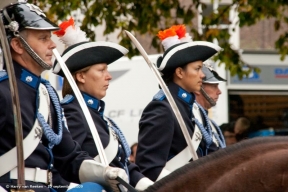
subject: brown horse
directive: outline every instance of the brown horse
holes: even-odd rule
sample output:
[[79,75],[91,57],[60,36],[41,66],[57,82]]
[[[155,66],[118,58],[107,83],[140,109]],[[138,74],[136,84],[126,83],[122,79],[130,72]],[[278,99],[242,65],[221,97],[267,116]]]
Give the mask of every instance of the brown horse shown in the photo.
[[203,157],[180,168],[148,188],[145,192],[218,192],[269,192],[281,192],[288,191],[288,137],[281,136],[277,137],[272,137],[258,138],[247,140],[241,142],[220,150],[210,155]]

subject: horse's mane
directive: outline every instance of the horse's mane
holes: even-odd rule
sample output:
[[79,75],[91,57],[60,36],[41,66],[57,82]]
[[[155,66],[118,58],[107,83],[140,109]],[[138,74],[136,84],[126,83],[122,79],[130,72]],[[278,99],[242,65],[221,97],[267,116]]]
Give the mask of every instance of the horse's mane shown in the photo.
[[225,166],[225,159],[231,158],[236,158],[236,156],[244,156],[243,159],[245,159],[263,152],[264,149],[267,149],[267,146],[272,145],[276,145],[285,142],[288,144],[288,138],[283,136],[276,136],[272,137],[264,137],[266,138],[261,137],[250,139],[244,140],[240,142],[223,149],[221,149],[208,155],[209,156],[202,157],[197,160],[190,163],[174,171],[174,172],[160,180],[154,183],[155,184],[151,186],[144,192],[149,192],[156,191],[164,185],[169,182],[182,175],[188,171],[194,172],[198,169],[203,169],[203,166],[208,164],[210,165],[217,161],[218,162],[222,160],[223,162],[223,166]]

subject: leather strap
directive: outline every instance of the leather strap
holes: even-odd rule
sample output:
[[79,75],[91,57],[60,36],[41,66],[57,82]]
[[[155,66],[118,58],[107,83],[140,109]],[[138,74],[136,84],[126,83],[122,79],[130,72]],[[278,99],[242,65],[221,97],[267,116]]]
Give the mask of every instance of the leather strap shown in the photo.
[[[108,163],[110,164],[116,156],[118,151],[118,142],[117,137],[114,131],[110,128],[109,129],[109,133],[110,139],[109,137],[109,142],[106,148],[104,149]],[[68,190],[72,189],[79,185],[79,184],[71,182],[68,187]],[[95,161],[100,162],[100,158],[98,154],[94,159]],[[108,123],[110,122],[108,121],[107,121]],[[104,119],[106,120],[105,117]]]
[[2,187],[0,185],[0,192],[7,192],[7,190],[6,190]]
[[[108,145],[107,146],[104,150],[107,158],[108,163],[110,164],[116,156],[118,151],[118,144],[119,144],[115,133],[114,132],[110,127],[109,129],[109,136],[110,136]],[[100,162],[100,158],[98,154],[97,156],[93,158],[98,162]]]
[[[50,173],[46,170],[43,170],[37,167],[35,168],[26,168],[24,169],[25,173],[24,178],[28,181],[38,182],[47,184],[48,182],[48,173]],[[18,179],[18,176],[17,167],[16,167],[10,171],[10,179]]]
[[[180,152],[172,158],[167,162],[164,168],[165,169],[171,172],[183,166],[189,162],[191,160],[192,156],[187,145],[187,147]],[[195,123],[194,132],[192,138],[192,144],[195,150],[196,149],[197,149],[202,139],[202,135],[200,130],[198,126]],[[195,117],[195,118],[200,119],[202,123],[202,119],[198,107],[194,102],[193,109],[193,113]],[[160,173],[159,177],[161,175]]]
[[[217,134],[218,134],[218,133],[215,127],[211,121],[210,120],[209,118],[209,123],[211,127],[212,131],[213,132]],[[219,147],[219,143],[214,135],[215,134],[212,134],[213,144],[214,142],[216,146]]]
[[[33,152],[38,145],[40,140],[41,140],[43,132],[37,119],[36,119],[34,124],[31,130],[24,140],[23,141],[23,146],[24,160],[26,160]],[[17,151],[16,147],[15,147],[10,150],[1,156],[0,157],[0,165],[6,165],[2,167],[1,168],[0,173],[0,177],[7,173],[11,170],[17,167]],[[39,89],[39,111],[44,117],[47,122],[48,116],[49,110],[48,102],[49,96],[45,86],[42,84],[40,84]]]

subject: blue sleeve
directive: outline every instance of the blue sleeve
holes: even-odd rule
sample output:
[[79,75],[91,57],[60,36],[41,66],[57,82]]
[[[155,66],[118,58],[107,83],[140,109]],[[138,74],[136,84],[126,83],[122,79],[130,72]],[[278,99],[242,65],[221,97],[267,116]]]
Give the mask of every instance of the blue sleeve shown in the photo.
[[136,156],[136,163],[139,167],[142,173],[147,177],[153,181],[155,181],[158,177],[165,165],[169,157],[169,154],[172,143],[174,130],[174,117],[170,106],[168,102],[162,101],[152,101],[144,110],[142,116],[140,120],[139,126],[138,145]]
[[54,158],[54,165],[64,179],[71,182],[80,183],[79,178],[79,170],[83,160],[89,159],[93,159],[93,158],[89,156],[87,152],[82,151],[80,146],[77,142],[73,140],[71,135],[68,131],[67,129],[63,129],[63,136],[61,141],[59,145],[54,146],[53,150]]
[[77,101],[73,101],[73,103],[71,103],[62,105],[62,106],[64,110],[64,115],[65,115],[68,127],[68,129],[74,140],[78,142],[81,147],[87,135],[87,131],[84,131],[88,128],[89,130],[86,120],[80,107],[78,104],[73,104]]

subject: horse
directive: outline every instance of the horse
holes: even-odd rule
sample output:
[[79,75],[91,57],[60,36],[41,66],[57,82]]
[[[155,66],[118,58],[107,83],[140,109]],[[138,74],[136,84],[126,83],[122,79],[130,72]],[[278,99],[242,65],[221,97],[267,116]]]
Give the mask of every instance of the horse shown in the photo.
[[240,142],[223,149],[221,149],[207,156],[199,158],[198,160],[191,162],[176,170],[169,175],[156,182],[145,190],[145,192],[228,192],[267,192],[281,192],[288,191],[288,137],[284,136],[276,136],[274,137],[265,137],[249,139]]

